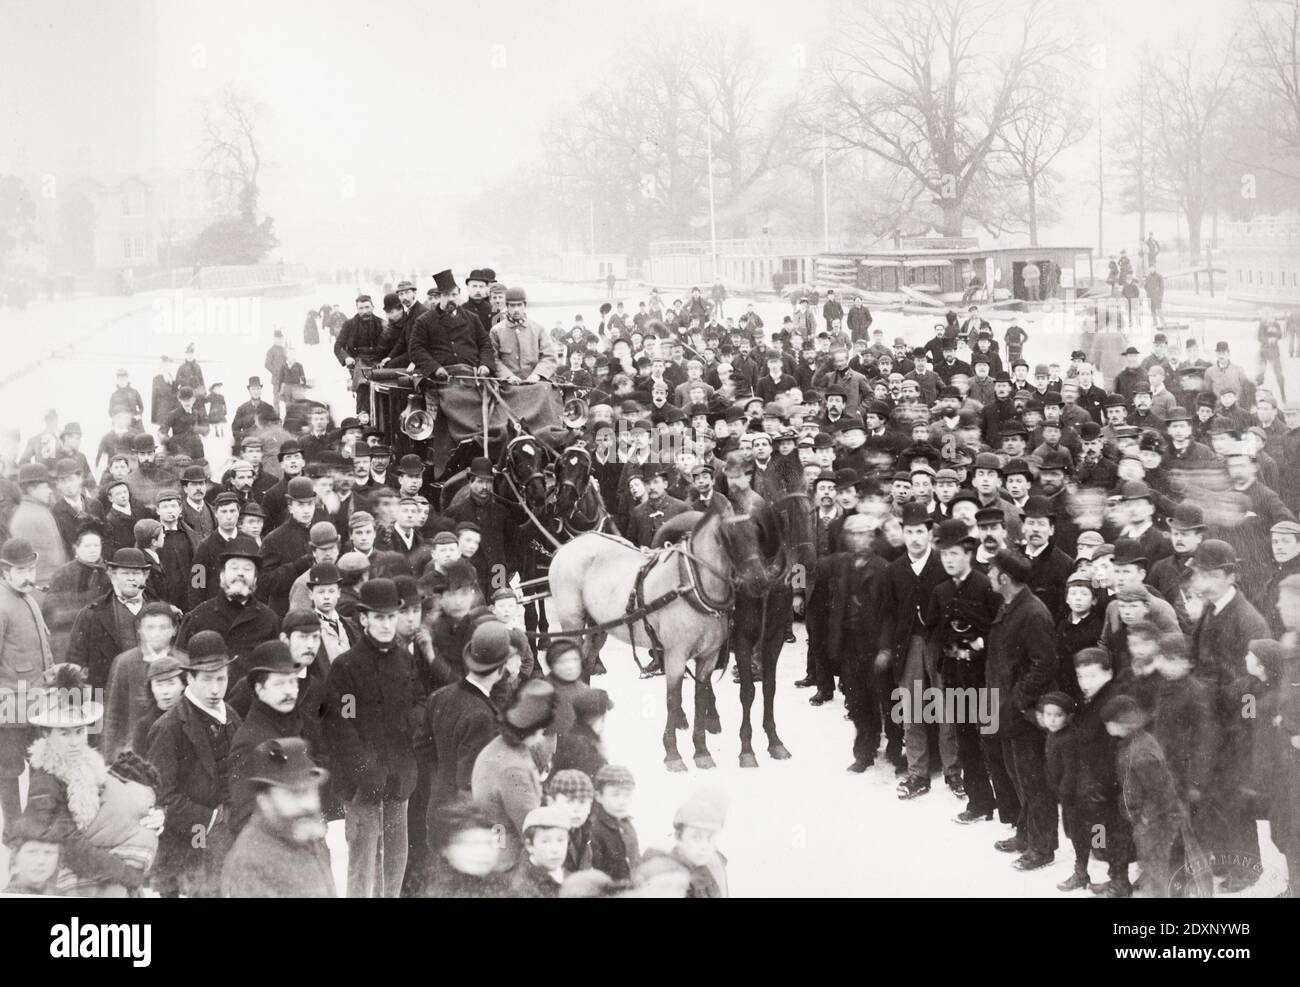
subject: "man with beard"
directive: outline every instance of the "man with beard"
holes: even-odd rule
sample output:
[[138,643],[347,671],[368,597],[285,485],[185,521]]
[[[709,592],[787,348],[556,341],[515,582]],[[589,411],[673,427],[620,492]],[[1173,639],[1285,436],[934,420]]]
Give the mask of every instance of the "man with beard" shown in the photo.
[[85,475],[72,459],[60,459],[54,466],[54,479],[57,489],[57,495],[52,504],[51,511],[57,524],[66,549],[71,552],[75,535],[87,522],[103,520],[103,509],[101,504],[85,495]]
[[262,560],[257,547],[249,538],[239,536],[228,543],[220,556],[221,565],[218,581],[219,593],[189,612],[182,621],[177,636],[177,647],[188,652],[190,638],[205,630],[216,631],[221,635],[236,666],[236,678],[246,675],[246,662],[256,645],[277,636],[280,629],[280,620],[272,610],[254,597],[258,581],[258,568]]
[[384,325],[380,318],[374,313],[373,300],[368,294],[361,294],[356,299],[357,313],[345,321],[335,342],[334,353],[339,363],[351,373],[351,388],[357,393],[357,411],[369,409],[369,389],[363,378],[363,373],[374,366],[385,355],[381,350]]
[[188,679],[182,699],[152,724],[147,737],[147,758],[157,769],[161,780],[157,803],[167,814],[154,869],[154,886],[162,897],[211,897],[217,894],[222,863],[231,841],[223,813],[229,798],[230,747],[242,720],[224,700],[228,682],[228,667],[232,661],[218,632],[201,630],[189,643],[184,666]]
[[326,684],[325,730],[340,795],[346,800],[349,898],[396,897],[400,894],[407,858],[407,802],[414,790],[418,771],[413,749],[413,727],[423,709],[423,697],[406,652],[397,645],[397,622],[402,603],[395,584],[389,579],[373,579],[361,585],[359,619],[362,635],[353,648],[332,662]]
[[[9,538],[0,548],[0,701],[14,709],[25,709],[28,689],[34,690],[41,682],[44,671],[55,664],[48,628],[33,595],[36,589],[37,553],[24,538]],[[3,817],[4,835],[7,842],[22,811],[19,783],[25,768],[29,738],[25,718],[11,715],[0,718],[0,813]]]
[[296,477],[287,484],[288,509],[289,517],[266,536],[261,548],[261,574],[258,581],[258,598],[269,605],[276,614],[283,616],[288,611],[290,590],[295,579],[310,566],[309,558],[311,523],[316,509],[315,485],[306,477]]
[[1054,515],[1054,525],[1053,544],[1068,556],[1073,557],[1079,536],[1079,529],[1070,506],[1066,481],[1070,471],[1070,456],[1065,450],[1052,450],[1042,454],[1038,477],[1038,489],[1051,504]]
[[[934,628],[932,645],[939,655],[935,685],[940,688],[962,690],[971,696],[984,687],[987,635],[1001,603],[985,574],[971,567],[978,540],[969,535],[965,522],[954,518],[939,524],[934,542],[947,578],[938,584],[929,601],[925,623]],[[960,767],[949,775],[949,784],[958,795],[968,798],[968,807],[955,818],[962,825],[990,819],[1001,800],[997,799],[985,767],[980,741],[980,724],[960,717],[956,727]]]
[[1072,558],[1056,546],[1054,536],[1056,513],[1053,504],[1043,495],[1035,495],[1028,498],[1022,525],[1025,541],[1023,548],[1024,555],[1032,565],[1027,585],[1046,605],[1055,623],[1064,613],[1065,583],[1073,567]]
[[276,410],[272,405],[262,400],[263,386],[259,376],[252,376],[248,378],[247,388],[250,399],[236,408],[231,424],[232,448],[237,451],[241,450],[244,437],[258,428],[264,423],[276,417]]
[[829,364],[812,377],[812,387],[824,391],[834,388],[843,393],[844,401],[843,409],[846,414],[860,414],[860,408],[869,398],[870,392],[866,377],[849,367],[849,352],[846,346],[838,343],[831,348]]
[[217,495],[212,506],[216,527],[208,537],[200,541],[194,551],[193,562],[193,576],[199,576],[201,570],[202,578],[191,578],[188,604],[184,609],[192,609],[217,594],[219,559],[227,544],[238,535],[238,527],[240,515],[240,499],[234,491],[223,491]]
[[311,762],[308,745],[298,737],[266,739],[253,750],[247,760],[249,786],[256,808],[227,857],[222,873],[222,896],[229,898],[337,898],[325,836],[327,827],[321,810],[321,789],[329,774]]
[[144,590],[151,564],[147,554],[135,548],[123,548],[117,550],[107,566],[111,590],[86,606],[77,616],[73,624],[66,659],[87,669],[88,685],[96,689],[105,689],[113,657],[137,645],[137,618],[144,605],[157,599]]
[[[1168,520],[1169,537],[1173,553],[1153,563],[1145,581],[1157,591],[1164,600],[1174,606],[1180,628],[1186,634],[1192,631],[1194,622],[1187,611],[1183,591],[1192,575],[1191,566],[1194,553],[1204,539],[1206,530],[1203,509],[1198,505],[1185,500],[1176,506],[1173,516]],[[1288,571],[1300,571],[1299,567]]]
[[506,585],[514,570],[512,555],[506,543],[511,524],[509,513],[493,494],[493,479],[491,463],[486,457],[476,457],[470,464],[469,497],[447,510],[445,517],[453,525],[470,521],[478,526],[481,536],[480,547],[474,559],[481,558],[483,566],[494,566],[500,571],[490,574],[495,588]]

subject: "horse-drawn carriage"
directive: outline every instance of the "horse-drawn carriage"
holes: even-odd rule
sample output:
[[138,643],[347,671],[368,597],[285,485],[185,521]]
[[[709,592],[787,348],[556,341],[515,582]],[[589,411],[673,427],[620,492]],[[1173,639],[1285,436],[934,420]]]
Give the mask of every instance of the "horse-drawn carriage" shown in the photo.
[[[648,648],[666,676],[665,762],[670,770],[685,770],[674,735],[689,725],[681,705],[683,680],[692,664],[695,683],[694,759],[697,767],[713,767],[704,734],[720,730],[710,675],[733,649],[741,672],[741,766],[757,767],[751,743],[750,708],[756,693],[750,661],[753,654],[762,666],[763,721],[771,757],[779,760],[791,756],[775,732],[775,667],[790,614],[792,570],[811,580],[814,563],[812,511],[797,462],[768,472],[774,484],[787,475],[786,487],[772,497],[760,510],[715,509],[680,516],[672,532],[660,531],[656,551],[639,548],[613,532],[597,483],[592,480],[592,454],[582,443],[558,449],[530,430],[529,423],[513,413],[494,380],[469,377],[434,386],[403,372],[380,370],[370,373],[372,423],[388,437],[395,456],[415,453],[432,465],[446,449],[445,464],[432,483],[441,509],[469,494],[466,483],[472,461],[482,455],[493,463],[493,496],[508,508],[523,530],[532,530],[549,543],[546,572],[522,570],[513,590],[521,604],[550,602],[563,630],[550,630],[550,637],[569,636],[580,640],[588,675],[599,667],[599,649],[607,635]],[[481,406],[481,430],[440,446],[438,409],[444,387],[473,387]],[[504,426],[492,428],[494,412],[505,410]]]

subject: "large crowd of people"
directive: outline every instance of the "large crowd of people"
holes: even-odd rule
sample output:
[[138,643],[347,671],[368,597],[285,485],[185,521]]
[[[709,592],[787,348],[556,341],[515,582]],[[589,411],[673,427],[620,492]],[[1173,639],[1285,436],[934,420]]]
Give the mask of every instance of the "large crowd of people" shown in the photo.
[[[97,895],[336,896],[325,825],[345,821],[347,896],[727,896],[727,869],[717,846],[726,800],[705,789],[679,807],[672,847],[642,850],[630,813],[636,781],[601,739],[613,701],[586,679],[578,640],[547,632],[544,607],[521,608],[511,581],[544,549],[495,494],[493,462],[479,457],[468,468],[466,497],[444,504],[442,453],[393,455],[393,437],[370,427],[369,372],[399,367],[437,384],[466,375],[532,387],[523,417],[554,450],[584,444],[611,524],[634,545],[653,552],[673,517],[764,497],[767,472],[785,460],[802,473],[815,515],[817,573],[795,596],[808,639],[804,687],[817,707],[842,694],[855,731],[850,772],[894,771],[900,800],[923,798],[936,778],[966,802],[956,823],[1013,827],[990,845],[1025,872],[1052,865],[1063,828],[1075,867],[1059,888],[1116,897],[1246,891],[1263,873],[1258,820],[1286,859],[1290,892],[1300,876],[1300,411],[1240,366],[1222,340],[1203,358],[1196,339],[1127,347],[1121,371],[1104,381],[1081,349],[1060,360],[1018,325],[997,336],[978,308],[948,313],[928,340],[887,339],[860,297],[798,296],[778,326],[714,290],[613,301],[548,330],[529,315],[527,293],[478,268],[461,285],[443,270],[422,302],[414,280],[357,299],[352,317],[328,306],[307,313],[302,345],[328,345],[351,376],[358,411],[339,416],[312,392],[291,347],[279,333],[232,415],[193,355],[152,381],[150,408],[120,370],[92,463],[79,426],[51,412],[41,433],[0,449],[0,791],[11,892]],[[1266,319],[1259,340],[1283,333]]]

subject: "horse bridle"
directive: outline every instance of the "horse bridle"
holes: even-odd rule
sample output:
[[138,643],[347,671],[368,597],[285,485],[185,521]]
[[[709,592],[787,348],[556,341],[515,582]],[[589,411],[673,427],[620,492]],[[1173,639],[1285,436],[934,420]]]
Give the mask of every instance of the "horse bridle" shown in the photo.
[[[590,451],[578,444],[567,448],[560,454],[556,461],[556,466],[568,457],[580,457],[586,460],[587,466],[587,479],[590,483],[592,457]],[[585,491],[585,486],[581,491],[577,482],[570,478],[561,480],[559,476],[559,470],[555,468],[556,490],[567,487],[572,490],[575,496],[575,507]],[[572,460],[576,464],[577,460]]]

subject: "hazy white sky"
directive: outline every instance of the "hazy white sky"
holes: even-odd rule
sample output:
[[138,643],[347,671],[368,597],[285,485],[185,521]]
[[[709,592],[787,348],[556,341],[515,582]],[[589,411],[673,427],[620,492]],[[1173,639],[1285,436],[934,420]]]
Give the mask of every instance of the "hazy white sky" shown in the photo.
[[[685,16],[751,31],[770,70],[797,85],[791,46],[806,45],[810,72],[815,68],[817,40],[834,27],[836,6],[831,0],[667,2],[497,0],[491,4],[375,0],[369,3],[292,0],[101,0],[4,0],[5,26],[0,55],[0,169],[53,175],[92,161],[100,168],[146,172],[194,166],[198,105],[229,83],[259,102],[267,161],[263,202],[276,218],[286,259],[353,262],[372,256],[427,265],[435,254],[451,250],[448,218],[464,200],[531,160],[550,116],[584,86],[622,68],[620,47],[639,34],[661,30]],[[1146,0],[1094,0],[1077,11],[1080,44],[1107,39],[1110,74],[1124,73],[1141,41],[1166,42],[1174,30],[1199,32],[1210,40],[1226,36],[1226,25],[1244,0],[1184,0],[1177,5]],[[1095,200],[1089,208],[1085,186],[1095,151],[1071,165],[1070,211],[1083,233],[1095,229]]]

